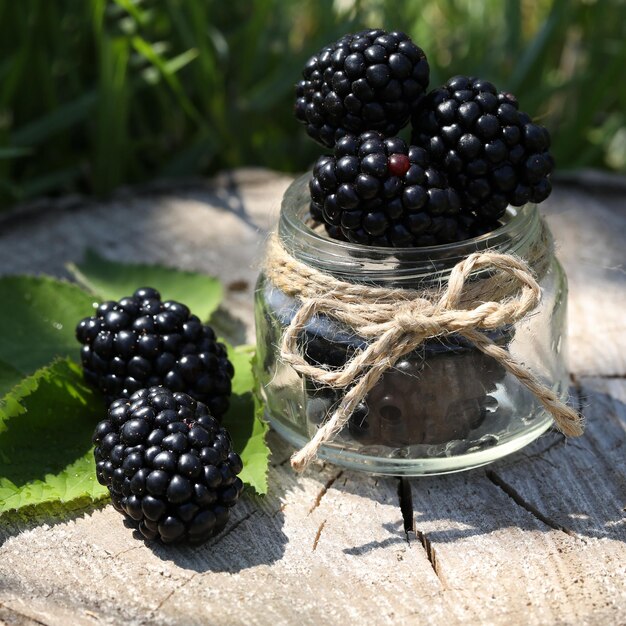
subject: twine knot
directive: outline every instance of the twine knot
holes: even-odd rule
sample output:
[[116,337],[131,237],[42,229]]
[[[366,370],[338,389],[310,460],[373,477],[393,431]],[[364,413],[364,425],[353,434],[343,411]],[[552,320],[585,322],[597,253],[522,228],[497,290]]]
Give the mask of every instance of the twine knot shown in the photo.
[[[345,282],[317,270],[291,256],[274,234],[269,241],[265,262],[266,277],[277,287],[286,293],[299,298],[301,305],[283,334],[280,350],[281,358],[298,372],[322,384],[347,390],[338,406],[307,444],[292,456],[291,465],[300,472],[315,458],[321,445],[333,438],[346,424],[356,407],[386,372],[403,356],[417,349],[426,339],[458,333],[496,361],[530,390],[553,417],[558,428],[568,436],[582,435],[582,420],[575,411],[563,403],[553,390],[538,380],[530,370],[514,358],[508,350],[495,344],[484,332],[517,323],[537,307],[541,298],[541,289],[528,263],[512,255],[489,251],[473,253],[454,266],[444,288],[437,290],[414,290],[378,287]],[[346,325],[367,341],[366,347],[356,353],[343,367],[334,369],[310,364],[304,358],[298,345],[298,338],[308,322],[317,315],[326,315]],[[547,240],[542,238],[543,245],[536,253],[538,266],[545,262],[549,248]]]
[[401,305],[397,313],[393,318],[398,327],[403,333],[433,335],[439,334],[440,323],[433,318],[432,314],[434,307],[429,303],[425,306],[411,302]]

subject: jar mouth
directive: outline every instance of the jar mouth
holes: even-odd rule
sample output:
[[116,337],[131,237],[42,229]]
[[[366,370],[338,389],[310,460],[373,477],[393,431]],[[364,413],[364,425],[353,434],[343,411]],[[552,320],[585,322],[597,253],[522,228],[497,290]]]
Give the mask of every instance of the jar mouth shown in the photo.
[[308,185],[312,172],[307,172],[295,180],[288,188],[283,196],[278,230],[281,241],[288,251],[298,259],[316,268],[343,279],[384,284],[397,283],[430,277],[442,279],[455,264],[472,253],[489,249],[499,252],[515,254],[524,258],[524,253],[539,235],[540,221],[536,205],[530,203],[520,207],[508,206],[502,221],[502,225],[494,231],[464,241],[433,246],[400,248],[371,246],[335,240],[310,227],[310,195]]

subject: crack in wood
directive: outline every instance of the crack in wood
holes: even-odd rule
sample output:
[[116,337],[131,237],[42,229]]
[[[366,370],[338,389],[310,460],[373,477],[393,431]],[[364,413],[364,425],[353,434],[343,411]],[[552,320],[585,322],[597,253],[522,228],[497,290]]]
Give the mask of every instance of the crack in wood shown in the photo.
[[506,482],[494,470],[487,470],[485,473],[486,477],[497,487],[503,491],[512,499],[514,503],[524,509],[544,524],[552,529],[557,530],[575,538],[580,539],[576,533],[570,529],[563,526],[557,522],[549,518],[536,507],[522,497],[520,493],[511,485]]
[[425,533],[417,529],[415,522],[411,483],[409,479],[400,476],[398,483],[398,494],[400,510],[402,515],[404,531],[407,543],[411,546],[411,537],[413,536],[417,539],[424,550],[428,560],[435,574],[443,586],[445,583],[440,571],[435,549],[428,537]]
[[404,530],[407,537],[407,541],[409,541],[409,532],[414,531],[414,513],[413,506],[411,485],[409,480],[401,477],[398,483],[398,494],[400,510],[402,515]]
[[114,554],[108,552],[105,548],[106,555],[103,560],[115,559],[124,554],[138,549],[145,548],[145,544],[143,542],[139,544],[125,549],[118,552]]
[[440,570],[435,549],[427,535],[427,534],[414,527],[413,532],[423,548],[434,572],[437,577],[442,584],[444,583]]
[[147,619],[148,621],[143,623],[151,624],[154,618],[157,613],[163,606],[175,593],[179,591],[183,588],[192,580],[200,574],[197,572],[187,578],[179,585],[170,591],[158,604],[150,613]]
[[[114,560],[120,556],[129,552],[139,549],[145,549],[146,545],[142,539],[138,539],[138,545],[133,546],[120,551],[114,554],[109,552],[105,548],[106,555],[101,561]],[[103,575],[96,580],[95,584],[98,585],[102,584],[112,573],[112,571],[105,571]],[[140,531],[134,531],[138,533]]]
[[112,558],[117,558],[122,555],[135,550],[140,549],[146,547],[142,544],[134,546],[133,546],[123,550],[113,555],[112,554]]
[[312,548],[312,551],[315,551],[317,547],[321,534],[325,526],[327,520],[325,519],[324,519],[318,528],[318,529],[315,536]]
[[317,495],[312,505],[309,510],[308,514],[310,515],[320,504],[322,499],[326,494],[331,487],[343,474],[343,469],[334,476],[329,479],[322,488]]

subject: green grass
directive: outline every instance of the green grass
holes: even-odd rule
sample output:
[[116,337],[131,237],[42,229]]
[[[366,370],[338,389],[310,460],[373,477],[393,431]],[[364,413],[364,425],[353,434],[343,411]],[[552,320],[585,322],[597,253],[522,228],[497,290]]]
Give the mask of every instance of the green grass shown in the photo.
[[480,75],[517,94],[524,109],[550,127],[557,164],[560,170],[590,166],[626,171],[626,81],[621,80],[626,60],[626,4],[620,0],[346,0],[333,2],[329,0],[0,0],[0,207],[40,195],[74,191],[103,195],[120,185],[154,178],[209,174],[219,169],[251,164],[289,171],[303,170],[321,151],[295,122],[292,113],[293,86],[307,57],[344,33],[370,25],[407,31],[427,52],[431,65],[433,87],[457,72]]

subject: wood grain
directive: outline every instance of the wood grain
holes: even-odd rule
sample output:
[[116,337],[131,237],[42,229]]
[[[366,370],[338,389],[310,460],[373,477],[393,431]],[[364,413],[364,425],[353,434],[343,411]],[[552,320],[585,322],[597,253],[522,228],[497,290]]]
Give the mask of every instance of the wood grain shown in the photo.
[[[56,507],[0,517],[0,623],[61,625],[72,624],[317,624],[363,623],[388,624],[602,624],[623,623],[626,606],[626,456],[626,388],[623,332],[625,295],[624,244],[626,221],[620,197],[562,185],[544,206],[570,279],[570,341],[576,394],[590,425],[584,438],[566,442],[561,435],[551,432],[524,450],[490,467],[462,474],[407,481],[366,476],[318,463],[303,476],[294,476],[287,463],[291,449],[271,433],[272,463],[269,494],[263,498],[247,495],[234,510],[233,521],[223,533],[200,548],[148,546],[134,536],[111,506],[77,508],[73,512]],[[107,203],[64,202],[22,209],[0,224],[0,273],[45,272],[65,275],[64,263],[79,260],[86,246],[127,261],[158,262],[215,273],[228,285],[226,306],[232,314],[226,321],[242,340],[253,337],[251,303],[259,248],[278,211],[280,198],[290,179],[264,170],[246,170],[176,189],[158,188],[122,193]]]
[[529,624],[558,623],[619,623],[626,607],[626,460],[622,452],[626,437],[626,381],[611,379],[583,378],[581,391],[585,398],[588,429],[584,439],[567,441],[561,434],[551,432],[521,452],[488,467],[465,474],[414,480],[412,491],[416,534],[426,540],[440,578],[448,583],[455,597],[454,606],[471,606],[464,618],[479,622],[499,623],[522,621]]
[[545,204],[545,214],[556,238],[557,254],[567,273],[570,286],[568,318],[571,371],[579,375],[619,376],[626,372],[626,354],[623,336],[626,332],[626,216],[622,194],[602,194],[599,189],[585,191],[579,188],[559,188]]

